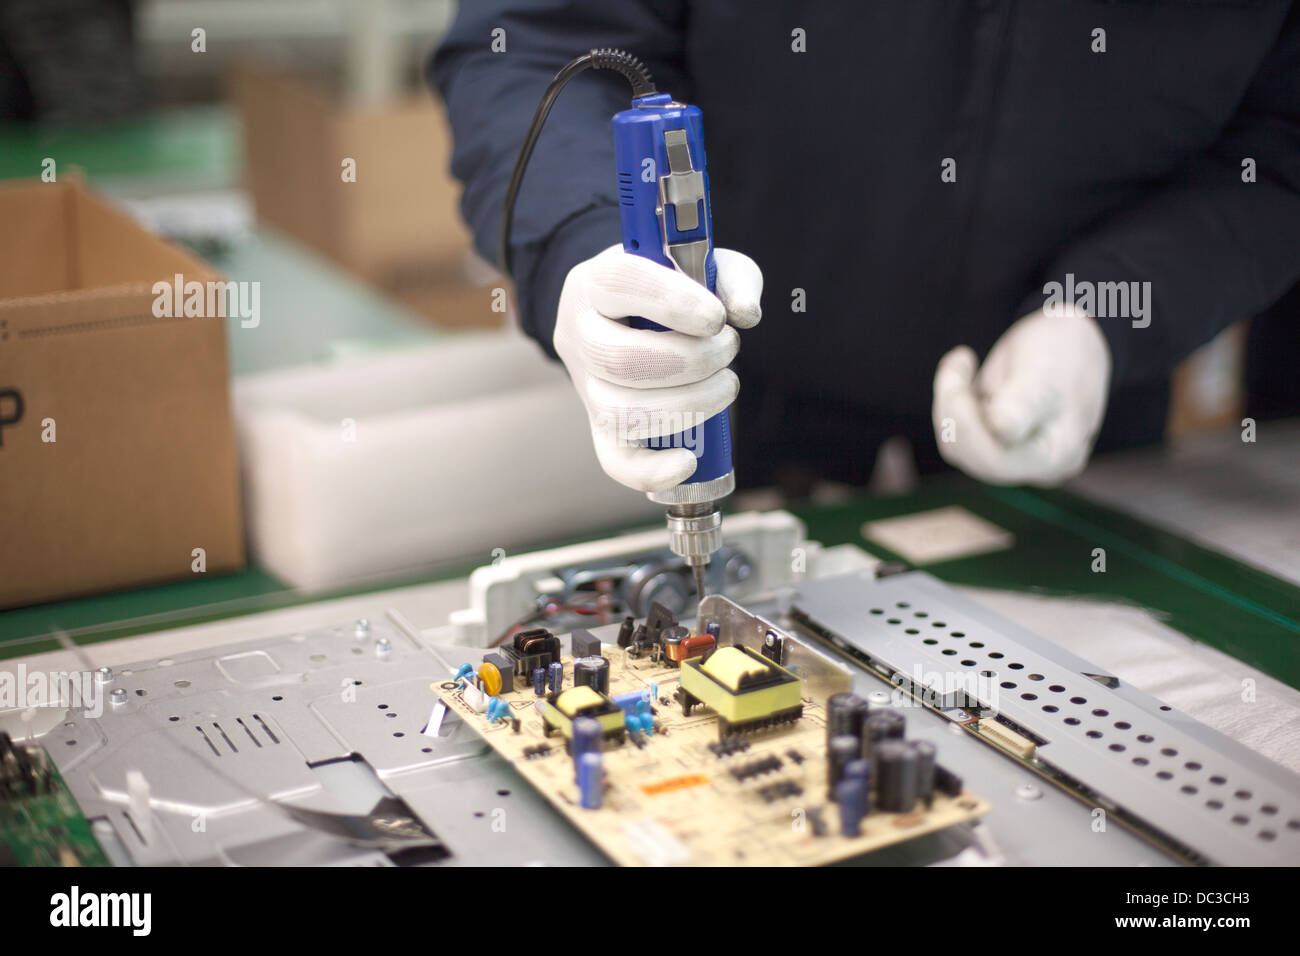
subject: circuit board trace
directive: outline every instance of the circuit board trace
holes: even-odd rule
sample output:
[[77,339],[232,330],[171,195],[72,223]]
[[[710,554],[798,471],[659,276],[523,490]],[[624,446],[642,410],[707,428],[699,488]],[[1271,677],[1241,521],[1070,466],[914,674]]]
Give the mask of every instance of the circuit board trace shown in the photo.
[[[452,680],[432,686],[436,694],[612,860],[623,865],[819,865],[842,860],[974,819],[989,809],[981,799],[966,791],[952,796],[937,792],[928,808],[919,801],[911,813],[872,812],[862,819],[858,836],[842,836],[836,804],[828,798],[825,708],[805,693],[801,718],[747,734],[720,738],[718,717],[698,702],[687,717],[678,694],[681,674],[676,666],[632,656],[616,646],[604,646],[609,665],[609,695],[615,697],[639,690],[652,694],[654,734],[629,733],[620,741],[607,740],[602,753],[604,788],[600,807],[584,808],[565,737],[556,731],[547,732],[533,687],[518,687],[498,695],[510,718],[490,721],[465,699],[465,685]],[[562,657],[565,686],[572,686],[574,658]]]
[[109,862],[75,800],[48,754],[39,746],[28,747],[11,739],[8,734],[0,733],[0,866],[108,866]]

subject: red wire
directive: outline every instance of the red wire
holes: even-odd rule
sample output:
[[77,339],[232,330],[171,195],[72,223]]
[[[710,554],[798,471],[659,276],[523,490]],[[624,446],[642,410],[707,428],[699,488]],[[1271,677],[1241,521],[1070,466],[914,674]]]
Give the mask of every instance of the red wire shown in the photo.
[[[600,615],[603,623],[608,623],[607,613],[604,609],[583,605],[559,605],[549,604],[542,612],[541,617],[546,618],[558,613],[572,613],[585,616]],[[490,646],[499,646],[528,624],[525,623],[515,623],[499,638]]]

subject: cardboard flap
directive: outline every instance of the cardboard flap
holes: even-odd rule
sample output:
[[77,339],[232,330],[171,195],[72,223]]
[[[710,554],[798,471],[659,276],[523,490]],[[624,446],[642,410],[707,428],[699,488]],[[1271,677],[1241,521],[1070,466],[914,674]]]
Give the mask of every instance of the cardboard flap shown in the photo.
[[0,229],[0,290],[6,298],[37,295],[71,289],[76,286],[75,259],[71,250],[71,221],[73,197],[71,189],[64,184],[0,183],[0,207],[5,228]]

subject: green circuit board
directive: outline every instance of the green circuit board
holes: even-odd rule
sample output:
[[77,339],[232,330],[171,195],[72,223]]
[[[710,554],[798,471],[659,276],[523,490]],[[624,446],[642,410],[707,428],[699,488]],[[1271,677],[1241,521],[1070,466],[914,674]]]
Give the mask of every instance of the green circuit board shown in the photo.
[[109,861],[94,836],[89,822],[83,815],[51,760],[43,749],[14,743],[7,734],[0,734],[0,866],[108,866]]

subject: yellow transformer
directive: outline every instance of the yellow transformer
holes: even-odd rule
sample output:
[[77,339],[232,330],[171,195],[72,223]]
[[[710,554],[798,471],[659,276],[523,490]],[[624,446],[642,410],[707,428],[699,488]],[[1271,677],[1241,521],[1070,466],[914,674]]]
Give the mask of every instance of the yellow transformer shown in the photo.
[[583,685],[552,693],[546,699],[543,712],[544,733],[547,737],[558,729],[567,740],[572,740],[572,724],[578,717],[590,717],[596,719],[600,725],[605,738],[621,737],[625,731],[623,710],[608,697],[589,686]]
[[731,646],[721,648],[702,658],[688,659],[682,663],[679,692],[684,714],[688,716],[695,705],[702,704],[710,708],[718,715],[720,740],[734,733],[742,733],[797,720],[802,716],[802,680],[790,671],[747,647]]

